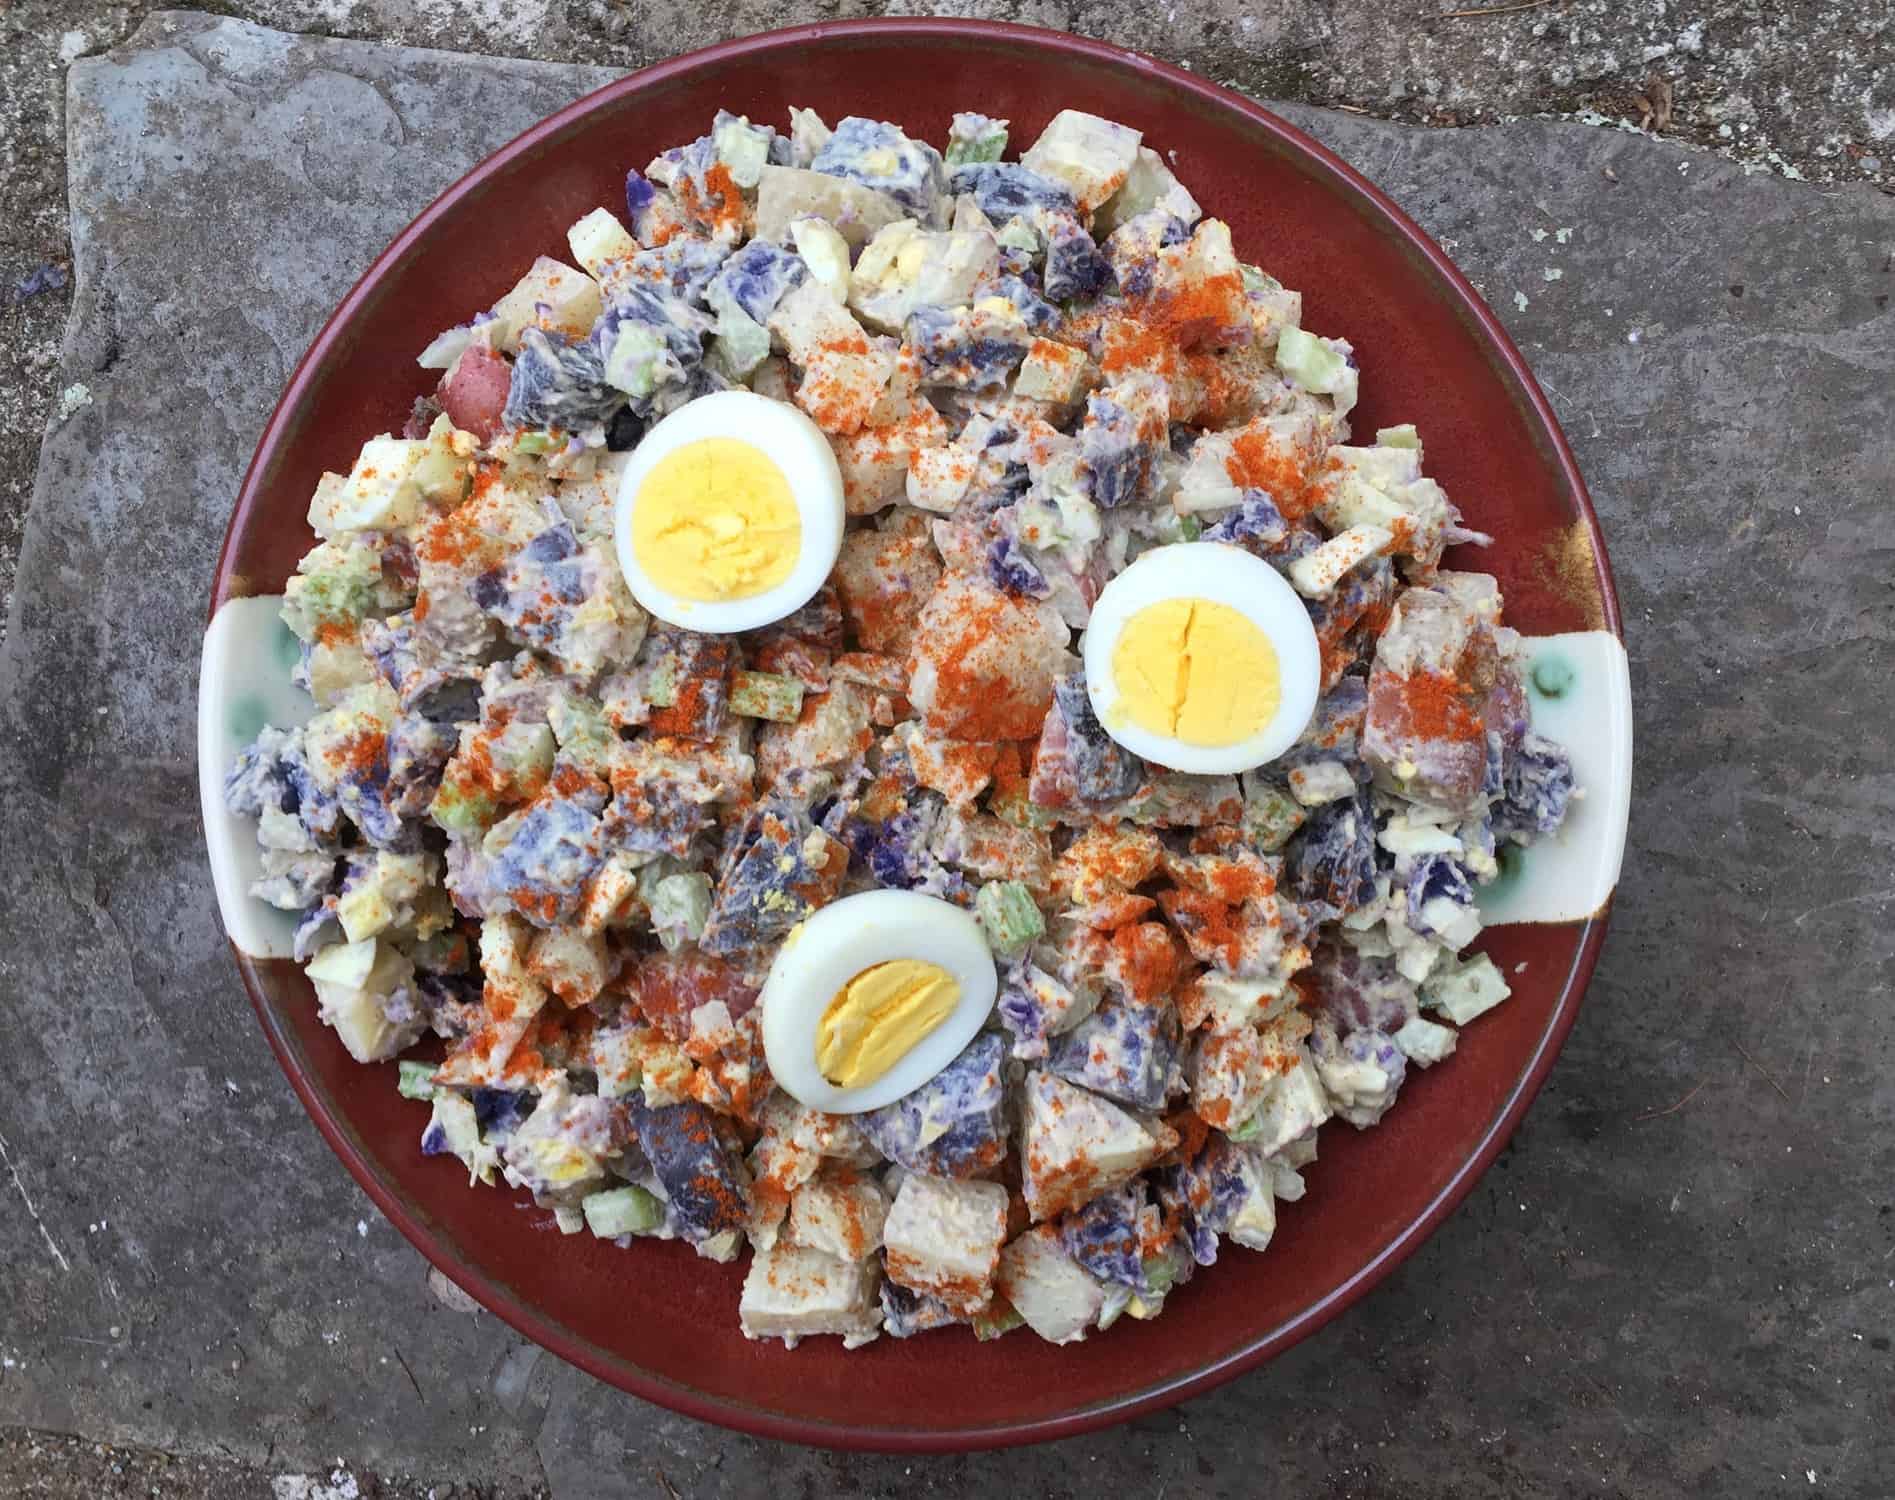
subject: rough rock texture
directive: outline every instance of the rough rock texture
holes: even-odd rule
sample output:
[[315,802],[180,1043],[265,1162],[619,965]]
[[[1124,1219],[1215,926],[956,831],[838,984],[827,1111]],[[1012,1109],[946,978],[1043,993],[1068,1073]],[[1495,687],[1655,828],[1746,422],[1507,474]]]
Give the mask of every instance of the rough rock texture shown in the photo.
[[[1891,885],[1895,447],[1887,412],[1895,371],[1895,202],[1866,188],[1825,193],[1623,134],[1545,123],[1437,133],[1288,108],[1441,235],[1507,320],[1559,408],[1604,517],[1625,601],[1640,727],[1634,827],[1612,935],[1578,1029],[1516,1142],[1463,1208],[1378,1294],[1285,1358],[1205,1399],[1102,1436],[1001,1456],[939,1461],[822,1455],[733,1437],[618,1396],[470,1311],[376,1215],[306,1121],[252,1023],[219,935],[196,819],[192,716],[201,599],[241,470],[276,390],[325,311],[384,241],[463,166],[600,77],[573,70],[298,38],[181,14],[71,75],[74,314],[56,383],[85,389],[46,437],[0,678],[0,1198],[0,1421],[234,1460],[284,1495],[327,1496],[339,1455],[372,1495],[376,1470],[502,1495],[901,1493],[1432,1496],[1882,1494],[1895,1463],[1895,1085],[1890,1084]],[[38,1481],[17,1444],[0,1461],[21,1493]],[[52,1495],[119,1492],[67,1472]],[[278,149],[291,119],[308,149]]]

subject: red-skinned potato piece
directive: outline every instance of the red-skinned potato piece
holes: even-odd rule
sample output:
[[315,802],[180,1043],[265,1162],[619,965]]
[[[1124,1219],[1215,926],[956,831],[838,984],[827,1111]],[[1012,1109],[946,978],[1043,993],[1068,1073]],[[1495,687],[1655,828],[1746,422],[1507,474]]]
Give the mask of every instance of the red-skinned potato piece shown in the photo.
[[511,384],[511,367],[506,360],[477,341],[470,345],[444,375],[437,393],[439,401],[455,427],[473,434],[485,444],[498,435]]

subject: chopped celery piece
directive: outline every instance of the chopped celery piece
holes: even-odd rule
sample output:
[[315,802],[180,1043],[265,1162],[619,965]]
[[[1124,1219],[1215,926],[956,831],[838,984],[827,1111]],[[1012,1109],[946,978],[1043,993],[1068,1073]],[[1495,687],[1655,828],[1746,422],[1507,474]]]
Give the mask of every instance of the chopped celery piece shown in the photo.
[[1281,333],[1276,353],[1276,363],[1283,373],[1305,389],[1316,393],[1338,393],[1349,384],[1350,369],[1343,356],[1335,351],[1328,342],[1299,328],[1287,328]]
[[1000,1297],[996,1297],[988,1306],[978,1311],[972,1317],[971,1322],[977,1341],[990,1341],[1022,1326],[1025,1320],[1010,1304]]
[[581,1202],[586,1225],[596,1237],[612,1239],[625,1235],[648,1233],[663,1224],[665,1215],[663,1203],[647,1189],[633,1185],[587,1195]]
[[1246,1142],[1255,1139],[1261,1134],[1264,1127],[1266,1111],[1260,1108],[1238,1124],[1226,1131],[1227,1136],[1231,1141]]
[[944,157],[948,166],[999,161],[1005,152],[1008,139],[1008,121],[994,119],[975,113],[958,113],[953,118]]
[[433,1098],[436,1064],[410,1060],[403,1060],[398,1063],[398,1091],[403,1098],[424,1100]]
[[1202,533],[1202,521],[1194,514],[1181,515],[1168,511],[1159,517],[1155,529],[1160,541],[1164,543],[1195,542]]
[[1442,1012],[1458,1026],[1463,1026],[1508,998],[1511,988],[1487,955],[1480,954],[1465,962],[1451,960],[1437,968],[1420,986],[1421,1006]]
[[1246,777],[1246,804],[1244,818],[1246,830],[1261,852],[1278,851],[1306,820],[1308,813],[1286,789],[1266,781]]
[[1144,1258],[1142,1268],[1146,1282],[1154,1296],[1161,1297],[1176,1283],[1176,1264],[1169,1255],[1155,1255]]
[[618,746],[618,739],[602,708],[595,700],[575,694],[565,694],[554,700],[548,710],[548,721],[559,747],[569,758],[595,773],[604,774],[609,771],[613,752]]
[[353,625],[372,609],[382,576],[379,552],[373,548],[348,546],[328,541],[313,549],[298,565],[299,571],[286,583],[282,618],[299,640],[314,641],[325,627]]
[[1017,880],[989,882],[981,888],[976,897],[976,909],[991,946],[998,953],[1007,957],[1017,956],[1045,932],[1045,921],[1026,886]]
[[581,1210],[567,1206],[561,1205],[554,1208],[555,1223],[563,1235],[572,1235],[582,1232],[586,1226],[585,1216]]
[[466,838],[476,836],[492,823],[497,813],[497,806],[492,798],[468,785],[443,779],[429,808],[429,816],[438,826],[451,835]]
[[1024,777],[1005,789],[991,794],[988,801],[988,809],[997,818],[1016,827],[1035,830],[1049,829],[1055,825],[1055,815],[1052,810],[1032,802],[1028,795],[1027,781]]
[[729,703],[731,711],[737,715],[786,723],[795,723],[800,715],[804,692],[803,684],[790,676],[741,670],[734,673]]

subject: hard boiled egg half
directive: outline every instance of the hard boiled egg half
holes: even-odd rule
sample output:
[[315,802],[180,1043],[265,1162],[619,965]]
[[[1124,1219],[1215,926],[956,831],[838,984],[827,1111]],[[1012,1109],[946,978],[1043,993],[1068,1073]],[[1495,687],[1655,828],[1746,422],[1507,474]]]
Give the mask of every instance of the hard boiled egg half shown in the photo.
[[858,1113],[887,1105],[925,1084],[958,1056],[979,1030],[993,1007],[998,987],[994,959],[974,917],[957,906],[919,893],[884,889],[848,896],[816,911],[787,935],[775,958],[760,997],[763,1039],[769,1068],[779,1086],[807,1106],[832,1113]]
[[1105,586],[1093,607],[1082,644],[1088,695],[1108,736],[1149,762],[1186,773],[1217,774],[1250,769],[1278,757],[1298,739],[1314,710],[1320,683],[1320,653],[1311,619],[1296,592],[1268,563],[1235,546],[1200,542],[1159,547],[1143,553]]
[[816,424],[795,407],[747,391],[733,390],[703,396],[665,417],[639,442],[623,474],[614,512],[616,551],[632,595],[651,615],[699,633],[729,633],[760,627],[794,612],[817,592],[837,560],[845,518],[841,475],[829,443]]

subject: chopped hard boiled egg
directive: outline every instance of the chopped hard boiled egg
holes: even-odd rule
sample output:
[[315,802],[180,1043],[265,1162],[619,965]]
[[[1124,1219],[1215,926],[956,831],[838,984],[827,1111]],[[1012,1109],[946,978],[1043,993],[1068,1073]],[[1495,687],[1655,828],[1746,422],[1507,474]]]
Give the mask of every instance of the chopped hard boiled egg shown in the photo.
[[999,988],[994,961],[975,917],[950,903],[914,892],[883,890],[855,894],[820,909],[791,931],[776,955],[761,995],[763,1039],[771,1073],[782,1088],[806,1106],[832,1113],[859,1113],[889,1104],[922,1086],[958,1056],[986,1020]]
[[795,408],[753,393],[733,390],[708,395],[681,408],[654,426],[634,452],[621,481],[614,515],[619,564],[633,595],[646,610],[671,624],[706,633],[729,633],[755,628],[789,615],[815,594],[837,560],[845,517],[841,477],[833,452],[819,428]]
[[1282,754],[1299,737],[1314,708],[1320,679],[1320,652],[1308,613],[1294,591],[1270,565],[1241,549],[1217,543],[1186,543],[1152,549],[1141,556],[1104,587],[1092,611],[1082,645],[1089,697],[1107,735],[1147,760],[1174,770],[1200,774],[1228,773],[1256,767]]

